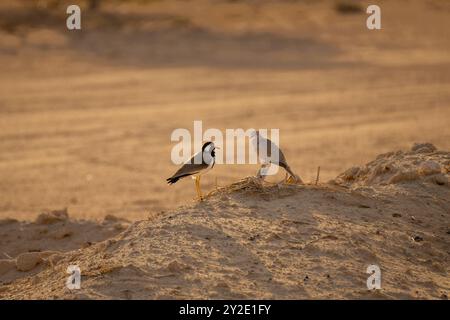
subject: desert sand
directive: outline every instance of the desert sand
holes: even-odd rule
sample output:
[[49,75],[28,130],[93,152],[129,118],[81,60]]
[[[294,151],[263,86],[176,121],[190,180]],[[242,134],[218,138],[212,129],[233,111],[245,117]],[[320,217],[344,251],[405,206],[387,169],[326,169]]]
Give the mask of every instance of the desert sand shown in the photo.
[[[281,146],[291,166],[306,181],[314,181],[318,165],[325,182],[353,165],[361,165],[381,153],[410,147],[416,141],[430,141],[443,150],[450,150],[450,76],[449,3],[442,1],[379,1],[382,8],[382,31],[370,31],[365,27],[366,17],[364,3],[359,1],[362,12],[344,14],[336,9],[336,1],[190,1],[117,2],[105,5],[97,12],[83,11],[82,31],[68,31],[65,26],[65,3],[53,9],[38,7],[33,11],[22,1],[0,1],[0,217],[32,221],[40,212],[68,208],[72,217],[102,220],[105,215],[112,214],[129,220],[144,219],[151,213],[172,209],[191,201],[195,196],[194,184],[188,181],[167,187],[164,180],[178,169],[170,160],[171,148],[170,133],[177,128],[192,129],[194,120],[202,120],[205,128],[279,128]],[[218,166],[202,180],[205,192],[213,190],[216,180],[221,187],[257,172],[257,166]]]
[[[369,298],[421,298],[445,299],[449,292],[449,187],[448,183],[450,139],[450,3],[443,1],[377,1],[382,10],[382,31],[369,31],[365,26],[367,1],[246,1],[204,0],[104,1],[98,9],[89,9],[82,0],[82,31],[68,31],[65,25],[67,1],[4,1],[0,3],[0,298],[130,299],[183,298]],[[194,182],[187,180],[168,187],[165,180],[179,168],[171,162],[171,132],[177,128],[193,129],[193,120],[202,120],[204,128],[280,128],[280,145],[290,165],[306,185],[260,185],[251,178],[259,168],[255,165],[218,165],[202,179],[203,192],[210,194],[204,203],[195,202]],[[82,272],[82,289],[73,292],[65,287],[67,265],[78,264]],[[378,264],[382,271],[382,291],[367,291],[367,265]],[[319,165],[320,181],[314,185]]]
[[[450,288],[449,272],[450,152],[438,151],[432,144],[416,144],[409,152],[398,151],[382,154],[364,166],[351,168],[327,183],[309,185],[263,184],[251,177],[214,191],[205,201],[132,223],[125,231],[109,239],[67,252],[35,252],[13,259],[0,260],[1,298],[14,299],[259,299],[447,299]],[[374,263],[381,268],[381,290],[368,290],[366,286],[366,268]],[[81,289],[69,290],[65,285],[68,265],[78,265],[81,271]],[[61,223],[45,216],[35,223]],[[14,226],[19,222],[8,222]]]

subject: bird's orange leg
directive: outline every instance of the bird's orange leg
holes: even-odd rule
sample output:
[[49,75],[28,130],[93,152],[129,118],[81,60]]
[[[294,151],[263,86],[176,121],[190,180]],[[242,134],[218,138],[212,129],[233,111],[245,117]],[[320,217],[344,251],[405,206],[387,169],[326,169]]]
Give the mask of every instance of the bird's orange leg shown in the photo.
[[200,176],[197,176],[195,180],[196,185],[196,189],[199,201],[202,201],[203,199],[202,192],[201,194],[200,180]]

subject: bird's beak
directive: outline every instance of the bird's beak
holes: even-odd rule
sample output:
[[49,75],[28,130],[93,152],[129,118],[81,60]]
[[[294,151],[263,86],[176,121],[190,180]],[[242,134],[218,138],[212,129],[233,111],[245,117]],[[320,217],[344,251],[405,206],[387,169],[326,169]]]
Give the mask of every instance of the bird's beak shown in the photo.
[[219,149],[220,151],[221,148],[216,146],[215,149]]

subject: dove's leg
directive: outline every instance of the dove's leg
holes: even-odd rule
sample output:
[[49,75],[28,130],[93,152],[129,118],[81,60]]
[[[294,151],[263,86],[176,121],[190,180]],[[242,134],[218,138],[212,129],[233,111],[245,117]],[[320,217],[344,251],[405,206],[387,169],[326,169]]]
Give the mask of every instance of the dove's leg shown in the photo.
[[258,171],[256,177],[259,179],[264,180],[267,175],[270,164],[267,164],[263,163],[261,167]]

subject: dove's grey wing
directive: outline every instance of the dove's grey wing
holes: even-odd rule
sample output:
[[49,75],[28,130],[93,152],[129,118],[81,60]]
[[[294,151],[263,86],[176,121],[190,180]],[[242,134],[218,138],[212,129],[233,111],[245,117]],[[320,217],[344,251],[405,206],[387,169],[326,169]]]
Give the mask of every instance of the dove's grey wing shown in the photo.
[[273,150],[274,155],[275,154],[280,151],[276,144],[273,144],[269,139],[262,137],[258,135],[255,140],[253,145],[256,150],[256,153],[260,160],[264,162],[269,162],[276,163],[279,161],[273,161],[277,159],[272,159],[272,148]]
[[283,153],[279,147],[275,144],[273,144],[268,138],[267,140],[268,142],[267,147],[267,151],[270,158],[272,158],[272,153],[271,155],[272,150],[270,146],[272,143],[272,147],[274,152],[278,152],[278,164],[275,160],[277,159],[273,159],[272,163],[274,163],[285,169],[292,177],[296,177],[296,176],[293,172],[288,164],[286,159]]
[[[270,162],[281,165],[283,168],[283,164],[287,166],[287,162],[285,157],[283,153],[280,148],[269,139],[266,139],[267,145],[265,146],[265,150],[262,151],[266,151],[269,158],[274,161],[272,161]],[[272,150],[275,156],[276,153],[278,153],[278,161],[276,161],[276,157],[272,157]]]

